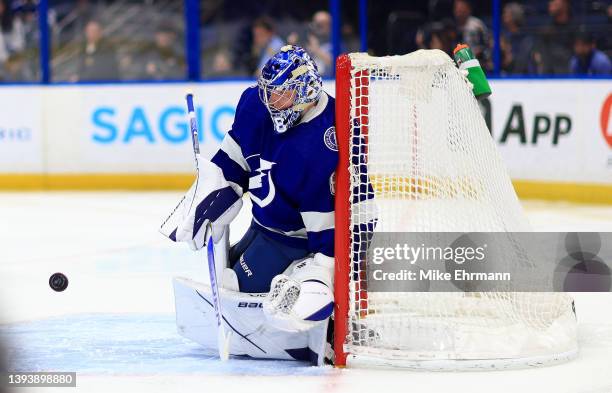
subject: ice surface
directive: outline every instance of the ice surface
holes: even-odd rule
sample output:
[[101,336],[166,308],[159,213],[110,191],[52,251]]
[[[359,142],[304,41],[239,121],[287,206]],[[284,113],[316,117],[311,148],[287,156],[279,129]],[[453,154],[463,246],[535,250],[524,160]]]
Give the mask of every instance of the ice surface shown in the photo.
[[169,374],[210,374],[231,373],[237,375],[268,375],[273,376],[293,374],[297,368],[299,373],[306,375],[322,375],[325,369],[314,367],[305,367],[302,363],[286,361],[255,361],[236,359],[231,364],[219,362],[217,353],[204,350],[197,344],[178,336],[173,314],[78,314],[7,325],[3,330],[6,349],[14,370],[31,371],[58,371],[108,375]]
[[[129,192],[63,193],[0,193],[0,272],[3,282],[0,286],[0,331],[7,347],[10,369],[22,371],[77,371],[77,391],[88,392],[121,392],[126,391],[281,392],[401,391],[408,392],[557,392],[612,393],[612,294],[576,294],[580,331],[581,355],[576,361],[558,366],[527,370],[495,372],[433,373],[379,370],[342,370],[329,367],[317,368],[296,362],[262,361],[235,358],[226,363],[219,362],[215,354],[207,353],[196,345],[178,336],[174,323],[174,308],[171,278],[177,274],[202,281],[207,280],[203,254],[191,252],[185,245],[172,243],[157,232],[158,226],[181,196],[173,192],[147,193]],[[612,231],[612,207],[529,202],[524,204],[534,229],[544,231]],[[67,290],[58,294],[48,287],[49,276],[56,271],[65,272],[70,282]],[[249,224],[248,203],[230,236],[236,241]],[[22,389],[17,392],[51,392],[50,388]]]

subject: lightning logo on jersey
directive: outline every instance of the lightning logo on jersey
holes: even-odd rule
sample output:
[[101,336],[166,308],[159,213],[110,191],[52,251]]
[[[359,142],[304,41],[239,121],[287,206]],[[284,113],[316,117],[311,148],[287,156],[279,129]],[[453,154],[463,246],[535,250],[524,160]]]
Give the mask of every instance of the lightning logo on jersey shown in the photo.
[[[249,178],[249,188],[251,200],[259,206],[264,207],[270,204],[274,199],[276,192],[271,172],[272,167],[276,163],[259,158],[259,167],[253,171],[255,175]],[[264,178],[268,181],[264,184]]]

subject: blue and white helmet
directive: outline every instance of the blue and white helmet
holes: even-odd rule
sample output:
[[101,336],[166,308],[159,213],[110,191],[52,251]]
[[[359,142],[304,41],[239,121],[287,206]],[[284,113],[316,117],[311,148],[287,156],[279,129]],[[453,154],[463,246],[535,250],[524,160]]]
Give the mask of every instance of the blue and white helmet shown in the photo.
[[[298,46],[286,45],[266,62],[258,80],[259,94],[262,101],[270,113],[276,132],[283,133],[293,126],[299,119],[303,111],[308,105],[317,101],[322,93],[322,80],[315,63],[304,49]],[[278,109],[274,107],[280,97],[286,97],[286,91],[293,92],[293,104],[285,109]]]

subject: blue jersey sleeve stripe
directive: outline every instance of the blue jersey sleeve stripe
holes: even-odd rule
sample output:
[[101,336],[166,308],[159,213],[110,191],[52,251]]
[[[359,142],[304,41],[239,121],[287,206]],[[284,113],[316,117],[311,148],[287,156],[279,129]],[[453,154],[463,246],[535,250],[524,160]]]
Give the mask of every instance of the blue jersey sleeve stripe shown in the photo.
[[223,150],[219,150],[213,157],[211,161],[221,169],[224,177],[228,182],[232,182],[237,184],[244,190],[242,191],[247,191],[248,187],[248,172],[245,171],[233,160]]
[[245,171],[250,172],[250,168],[244,156],[241,148],[238,144],[234,139],[231,132],[224,137],[221,147],[221,150],[225,152],[228,156],[231,159],[235,162]]
[[330,229],[334,229],[335,217],[334,212],[324,212],[309,211],[305,212],[301,212],[302,219],[304,223],[305,227],[308,232],[318,232]]

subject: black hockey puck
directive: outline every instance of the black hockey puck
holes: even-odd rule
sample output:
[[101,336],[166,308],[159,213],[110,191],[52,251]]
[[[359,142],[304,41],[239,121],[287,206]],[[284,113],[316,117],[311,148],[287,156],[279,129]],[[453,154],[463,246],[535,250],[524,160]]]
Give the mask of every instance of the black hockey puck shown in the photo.
[[65,290],[67,288],[68,284],[68,280],[66,276],[62,273],[57,272],[51,275],[49,279],[49,284],[52,289],[57,292],[61,292]]

